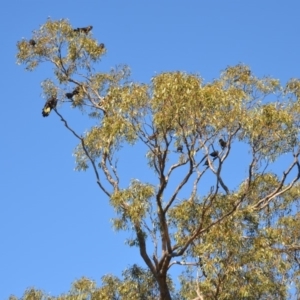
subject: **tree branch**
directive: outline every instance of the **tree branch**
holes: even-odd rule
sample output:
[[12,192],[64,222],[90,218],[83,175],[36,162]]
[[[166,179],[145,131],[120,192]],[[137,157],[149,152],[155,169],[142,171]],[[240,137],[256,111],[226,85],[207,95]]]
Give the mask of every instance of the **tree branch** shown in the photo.
[[[295,157],[294,161],[288,169],[288,170],[283,173],[283,176],[277,188],[272,192],[259,201],[258,202],[253,208],[257,210],[260,210],[267,206],[272,199],[279,196],[293,187],[295,183],[299,180],[300,176],[300,165],[298,161],[298,158],[299,152]],[[292,181],[292,182],[283,189],[282,188],[289,173],[291,172],[295,165],[296,165],[298,170],[297,175]]]
[[98,173],[96,165],[94,161],[90,155],[85,145],[84,139],[80,136],[71,128],[69,126],[67,122],[63,117],[57,110],[56,107],[54,110],[64,124],[67,129],[78,139],[80,140],[82,147],[86,155],[90,161],[92,165],[97,181],[97,183],[101,190],[109,197],[112,195],[105,189],[100,180],[99,173]]
[[158,275],[155,268],[150,259],[147,253],[146,246],[146,244],[144,234],[141,229],[139,224],[134,224],[135,229],[137,236],[138,242],[139,240],[139,245],[140,253],[143,259],[149,268],[156,279],[158,279]]

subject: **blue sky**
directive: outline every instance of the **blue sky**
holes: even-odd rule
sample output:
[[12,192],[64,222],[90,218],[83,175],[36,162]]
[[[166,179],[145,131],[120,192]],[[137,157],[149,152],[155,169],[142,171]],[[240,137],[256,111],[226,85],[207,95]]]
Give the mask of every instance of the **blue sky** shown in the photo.
[[[31,74],[15,63],[16,44],[22,37],[29,38],[32,31],[45,22],[48,16],[54,19],[68,18],[74,27],[93,25],[93,35],[106,45],[107,53],[99,67],[102,71],[126,62],[131,67],[133,80],[149,83],[151,77],[160,72],[177,70],[198,73],[208,81],[219,76],[221,70],[241,62],[250,66],[255,75],[271,75],[285,83],[290,77],[300,77],[299,1],[268,0],[264,1],[175,1],[158,0],[146,1],[105,1],[11,0],[0,3],[1,61],[2,70],[1,83],[2,91],[0,117],[2,130],[0,154],[0,244],[0,299],[7,299],[11,293],[20,297],[27,287],[34,286],[54,295],[67,291],[72,281],[84,275],[99,281],[102,275],[109,273],[119,275],[126,266],[135,262],[141,262],[137,249],[124,246],[124,240],[127,235],[113,232],[110,221],[113,215],[107,199],[98,188],[91,170],[81,174],[74,171],[75,164],[72,152],[77,143],[54,114],[47,118],[42,118],[41,111],[44,101],[41,97],[40,81],[53,75],[44,66]],[[139,154],[125,148],[126,160],[122,166],[122,174],[126,177],[143,176],[142,169],[130,167]],[[79,116],[75,121],[85,128],[85,120]]]

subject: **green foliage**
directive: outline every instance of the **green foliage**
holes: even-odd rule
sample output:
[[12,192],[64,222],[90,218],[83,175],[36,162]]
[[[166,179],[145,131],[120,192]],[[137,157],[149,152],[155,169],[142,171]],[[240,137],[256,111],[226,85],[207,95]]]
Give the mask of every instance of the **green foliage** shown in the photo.
[[[11,296],[9,300],[81,300],[85,299],[96,300],[125,300],[129,299],[136,300],[157,299],[159,296],[159,290],[157,284],[150,271],[142,268],[136,265],[133,265],[125,270],[122,274],[122,279],[112,275],[106,275],[101,278],[101,286],[97,287],[96,282],[85,277],[80,278],[73,283],[69,292],[58,296],[51,296],[39,290],[32,288],[27,290],[22,297],[18,299],[17,297]],[[174,293],[174,289],[171,284],[171,290],[173,294],[173,300],[178,296]]]
[[[114,220],[114,227],[118,230],[122,229],[126,229],[130,223],[138,224],[146,217],[146,213],[149,212],[149,205],[151,198],[155,195],[153,186],[145,184],[140,183],[138,180],[134,180],[128,189],[120,190],[115,191],[111,196],[111,204],[116,210],[116,211],[121,213],[122,217]],[[125,208],[126,214],[123,213]]]
[[[299,275],[300,259],[300,227],[298,207],[300,196],[299,130],[300,126],[300,80],[292,79],[283,87],[278,79],[269,77],[259,78],[252,73],[249,67],[241,64],[226,68],[217,80],[206,82],[198,75],[179,72],[165,72],[154,76],[149,84],[133,83],[127,66],[119,67],[107,72],[97,72],[96,65],[106,52],[105,48],[94,39],[91,32],[75,32],[67,20],[54,21],[49,20],[31,37],[37,44],[23,40],[19,42],[17,58],[28,70],[32,70],[44,61],[54,65],[54,77],[43,81],[42,86],[45,97],[56,97],[62,106],[70,102],[72,109],[80,109],[82,113],[93,120],[94,124],[85,133],[77,133],[59,112],[59,106],[55,111],[67,128],[79,141],[75,154],[78,170],[93,169],[100,189],[107,195],[116,212],[113,225],[116,230],[130,230],[132,235],[127,244],[138,247],[147,269],[134,266],[124,272],[122,280],[111,275],[103,276],[101,288],[96,288],[95,283],[87,279],[77,280],[69,294],[56,299],[163,299],[246,299],[287,299],[290,285],[294,284],[297,294],[300,289]],[[150,179],[146,182],[133,180],[127,185],[120,181],[117,161],[129,158],[122,156],[122,149],[127,146],[143,151],[148,160],[148,165],[156,180]],[[231,150],[240,143],[248,149],[235,160],[246,170],[247,178],[241,178],[235,188],[231,187],[224,165],[232,155]],[[181,285],[176,296],[169,270],[176,264],[182,266]],[[31,297],[39,297],[38,291],[31,290],[26,292]],[[69,98],[64,95],[75,89],[79,92]],[[225,146],[220,147],[219,139],[226,140]],[[213,157],[209,154],[216,149],[219,155]],[[278,159],[284,159],[283,163],[277,165]]]

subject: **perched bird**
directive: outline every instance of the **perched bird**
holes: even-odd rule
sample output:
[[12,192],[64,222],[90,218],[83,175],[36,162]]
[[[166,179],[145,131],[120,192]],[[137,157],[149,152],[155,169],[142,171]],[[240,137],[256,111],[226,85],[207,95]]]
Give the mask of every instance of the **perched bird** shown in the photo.
[[66,93],[65,95],[68,99],[72,99],[73,95],[73,93]]
[[80,87],[78,86],[73,90],[74,91],[70,93],[66,93],[65,95],[68,99],[72,99],[73,96],[79,94]]
[[217,157],[219,155],[219,151],[215,150],[217,151],[212,151],[214,152],[210,153],[210,156],[215,157]]
[[101,50],[105,48],[105,47],[104,43],[100,43],[102,44],[99,44],[99,47]]
[[89,27],[85,27],[73,29],[74,32],[82,32],[86,34],[87,34],[92,30],[93,26],[87,26]]
[[181,145],[180,144],[177,148],[177,152],[183,153],[183,146]]
[[50,97],[52,98],[49,98],[45,104],[44,109],[43,107],[42,113],[43,117],[49,116],[50,113],[52,109],[54,109],[56,107],[57,103],[58,100],[54,97]]
[[29,43],[30,45],[34,47],[36,44],[35,40],[31,39],[30,38]]
[[[212,158],[213,156],[213,160],[217,159],[218,155],[219,155],[219,151],[216,150],[212,152],[209,154]],[[207,156],[209,155],[205,155],[201,160],[200,163],[206,158],[207,158]],[[208,165],[208,159],[206,159],[205,163],[204,164],[204,165]]]
[[227,142],[225,142],[222,138],[220,139],[219,140],[220,145],[222,149],[223,151],[226,146],[227,146]]
[[73,96],[79,94],[80,90],[80,86],[77,86],[73,91],[73,93],[72,91]]

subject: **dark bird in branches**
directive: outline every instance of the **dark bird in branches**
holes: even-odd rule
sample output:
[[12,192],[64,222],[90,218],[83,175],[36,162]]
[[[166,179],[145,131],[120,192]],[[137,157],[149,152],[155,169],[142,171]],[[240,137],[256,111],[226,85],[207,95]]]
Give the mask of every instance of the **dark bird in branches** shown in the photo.
[[78,95],[80,90],[80,87],[78,86],[73,90],[74,91],[70,93],[66,93],[65,96],[69,99],[73,99],[71,98],[75,95]]
[[183,146],[181,145],[180,144],[177,148],[177,152],[183,153]]
[[220,145],[222,149],[223,151],[225,147],[226,149],[227,143],[228,142],[225,142],[222,138],[220,139],[219,140]]
[[210,156],[215,157],[217,157],[219,155],[219,151],[215,150],[217,151],[212,151],[214,152],[210,153]]
[[78,86],[73,90],[72,94],[73,92],[73,95],[78,95],[80,91],[80,86]]
[[105,48],[105,47],[104,43],[100,43],[102,44],[99,44],[99,47],[101,50]]
[[73,93],[66,93],[65,95],[68,99],[72,99],[73,95]]
[[92,30],[93,26],[88,26],[86,27],[85,27],[73,29],[74,32],[78,32],[78,33],[82,32],[86,34],[87,34]]
[[42,113],[43,117],[45,117],[49,116],[50,113],[52,109],[54,109],[56,107],[57,103],[58,100],[54,97],[50,97],[52,98],[49,98],[45,104],[44,109],[43,107]]
[[[209,154],[212,158],[213,156],[213,160],[217,159],[218,155],[219,155],[219,151],[216,150],[212,152]],[[205,155],[200,162],[200,163],[206,158],[208,157],[206,156],[208,155]],[[204,164],[204,165],[208,165],[208,159],[206,159],[206,160]]]
[[35,40],[31,39],[30,38],[29,43],[30,45],[34,47],[36,44]]

